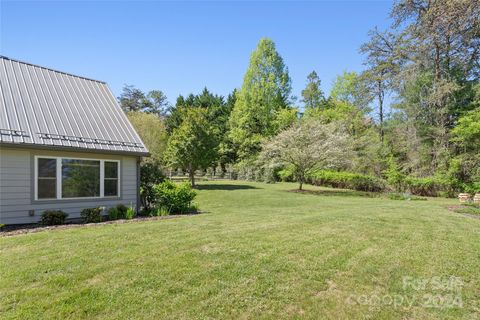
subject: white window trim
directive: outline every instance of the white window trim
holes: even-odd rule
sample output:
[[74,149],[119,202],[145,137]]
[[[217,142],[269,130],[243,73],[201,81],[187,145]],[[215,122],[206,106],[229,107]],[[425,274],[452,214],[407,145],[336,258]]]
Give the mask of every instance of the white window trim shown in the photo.
[[[77,157],[60,157],[45,155],[35,155],[34,158],[34,197],[35,201],[69,200],[97,199],[115,199],[121,197],[121,173],[120,160],[112,159],[81,158]],[[100,196],[96,197],[74,197],[62,198],[62,159],[81,160],[100,161]],[[52,198],[38,199],[38,159],[56,159],[56,198]],[[104,169],[104,162],[116,162],[118,166],[117,179],[117,188],[118,194],[115,196],[104,196],[104,178],[105,174]]]

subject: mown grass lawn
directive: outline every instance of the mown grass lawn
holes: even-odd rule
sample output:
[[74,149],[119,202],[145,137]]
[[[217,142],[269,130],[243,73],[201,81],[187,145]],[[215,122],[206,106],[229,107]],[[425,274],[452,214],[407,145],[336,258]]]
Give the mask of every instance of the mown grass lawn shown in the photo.
[[[198,201],[203,214],[175,219],[59,230],[0,238],[0,319],[100,318],[137,319],[174,318],[179,319],[238,318],[383,319],[471,319],[480,318],[480,221],[445,209],[455,200],[401,201],[356,195],[352,192],[340,193],[332,189],[308,188],[321,191],[316,195],[287,192],[297,186],[293,184],[268,184],[226,181],[201,183]],[[442,289],[436,286],[445,283],[451,276],[458,281]],[[424,287],[413,279],[427,281]]]

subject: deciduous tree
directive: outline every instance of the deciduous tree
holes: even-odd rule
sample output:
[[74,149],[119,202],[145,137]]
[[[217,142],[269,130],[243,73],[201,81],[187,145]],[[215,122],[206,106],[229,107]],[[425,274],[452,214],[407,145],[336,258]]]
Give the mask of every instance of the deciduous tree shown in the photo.
[[238,93],[234,108],[230,120],[230,138],[239,148],[239,157],[246,158],[260,151],[260,145],[263,138],[271,136],[277,133],[279,127],[274,124],[281,109],[288,108],[290,104],[291,82],[287,68],[284,63],[282,58],[276,50],[275,45],[272,40],[263,37],[251,55],[249,66],[244,78],[242,87]]
[[317,121],[308,121],[293,126],[283,131],[263,144],[263,148],[261,158],[278,162],[283,165],[290,165],[294,170],[294,175],[299,184],[299,188],[301,191],[307,172],[314,169],[327,169],[342,168],[349,164],[352,153],[352,149],[348,134],[342,128],[338,123],[322,124]]
[[179,127],[175,128],[169,140],[165,154],[165,162],[171,167],[178,167],[189,172],[189,174],[192,186],[195,186],[195,180],[194,175],[196,170],[205,169],[210,166],[217,156],[217,150],[218,144],[217,137],[210,124],[207,117],[207,110],[200,108],[193,108],[185,111],[182,122]]
[[155,115],[137,111],[136,113],[132,111],[127,113],[128,118],[142,139],[151,154],[151,159],[157,161],[161,161],[166,148],[167,140],[167,134],[164,122],[164,120]]

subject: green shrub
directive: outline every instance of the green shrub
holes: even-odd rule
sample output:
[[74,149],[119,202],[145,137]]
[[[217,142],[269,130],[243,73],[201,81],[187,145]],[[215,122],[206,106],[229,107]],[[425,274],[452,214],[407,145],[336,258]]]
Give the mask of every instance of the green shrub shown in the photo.
[[408,176],[404,180],[406,188],[407,188],[411,194],[422,196],[429,196],[433,197],[442,196],[454,196],[454,189],[450,183],[448,179],[441,177],[436,176],[432,177],[428,177],[420,178]]
[[119,219],[120,213],[118,208],[117,207],[113,207],[108,210],[109,220],[115,220]]
[[166,216],[170,215],[171,210],[167,207],[163,206],[162,207],[156,208],[151,210],[149,214],[151,216]]
[[169,212],[175,214],[179,214],[186,213],[192,210],[192,202],[196,195],[196,192],[192,188],[189,183],[176,184],[169,180],[167,180],[159,185],[154,186],[155,200],[155,207],[160,208],[168,208]]
[[125,213],[125,214],[124,218],[128,220],[133,219],[135,216],[135,212],[133,208],[132,207],[128,207]]
[[118,204],[116,207],[118,211],[118,219],[125,219],[127,214],[128,207],[122,204]]
[[155,185],[160,183],[165,180],[165,176],[161,169],[160,162],[148,162],[142,163],[140,170],[140,194],[142,206],[147,210],[153,207],[155,199],[154,200],[155,196],[153,188]]
[[[131,219],[135,216],[135,212],[133,208],[125,206],[124,204],[119,204],[115,207],[110,208],[108,212],[109,216],[109,220],[126,219]],[[148,210],[144,210],[145,212]]]
[[385,182],[378,178],[371,176],[347,172],[341,172],[321,170],[317,170],[309,173],[307,176],[307,182],[315,185],[330,186],[328,187],[351,189],[360,191],[379,192],[385,189]]
[[294,171],[292,166],[287,166],[278,171],[277,174],[280,180],[284,182],[294,182],[295,178],[294,177]]
[[402,173],[393,156],[390,156],[387,161],[388,168],[383,172],[387,180],[388,184],[392,187],[398,192],[403,192],[405,188],[405,180],[406,176]]
[[67,218],[68,214],[60,210],[47,210],[42,213],[41,217],[40,224],[45,225],[60,225],[65,223],[65,219]]
[[84,223],[95,223],[103,221],[103,216],[102,218],[101,212],[104,210],[100,207],[95,207],[97,208],[91,208],[83,209],[81,212],[81,217]]
[[468,193],[474,194],[475,193],[480,193],[480,182],[472,182],[474,183],[466,184],[463,188],[463,190]]

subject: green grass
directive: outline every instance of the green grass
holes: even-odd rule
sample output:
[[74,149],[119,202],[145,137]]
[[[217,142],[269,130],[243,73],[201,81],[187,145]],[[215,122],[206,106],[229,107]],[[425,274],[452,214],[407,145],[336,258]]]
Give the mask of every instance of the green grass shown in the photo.
[[461,207],[454,210],[455,212],[460,213],[475,215],[480,215],[480,207],[478,206],[471,206],[465,205]]
[[[5,319],[69,318],[100,319],[156,319],[160,318],[191,319],[250,319],[319,318],[342,319],[471,319],[480,318],[480,219],[475,219],[447,210],[445,206],[455,204],[455,200],[430,198],[426,201],[398,201],[356,193],[308,186],[314,193],[294,193],[295,184],[268,184],[224,181],[201,183],[197,202],[205,213],[175,219],[58,230],[0,238],[0,318]],[[457,291],[439,290],[430,281],[424,290],[403,286],[404,277],[436,281],[451,276],[460,277],[464,286]],[[453,295],[462,300],[451,308],[441,308],[429,305],[428,295],[445,299]],[[406,302],[396,307],[389,303],[388,297],[415,300],[410,307]],[[384,298],[383,302],[374,301],[375,297]]]

